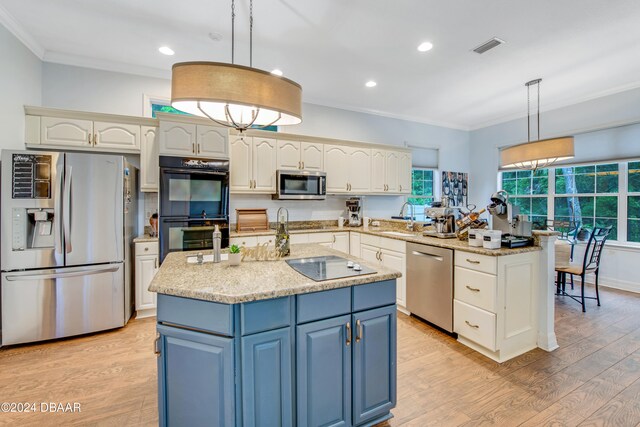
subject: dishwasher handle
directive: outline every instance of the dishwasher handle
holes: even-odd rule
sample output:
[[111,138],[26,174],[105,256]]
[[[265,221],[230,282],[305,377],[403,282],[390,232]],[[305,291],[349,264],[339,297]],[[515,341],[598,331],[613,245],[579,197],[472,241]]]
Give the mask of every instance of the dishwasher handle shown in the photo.
[[415,256],[419,256],[429,258],[440,262],[444,261],[444,258],[441,256],[431,254],[417,251],[413,250],[411,254]]

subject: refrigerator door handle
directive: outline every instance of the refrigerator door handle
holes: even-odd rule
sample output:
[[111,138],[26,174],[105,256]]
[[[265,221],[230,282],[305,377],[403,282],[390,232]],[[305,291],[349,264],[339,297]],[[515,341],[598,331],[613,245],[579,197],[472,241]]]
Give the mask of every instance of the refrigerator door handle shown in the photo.
[[71,199],[72,168],[70,165],[68,168],[68,173],[65,179],[64,186],[64,193],[63,197],[64,201],[63,212],[64,226],[63,224],[64,230],[65,252],[68,253],[72,252],[73,249],[71,243]]
[[59,168],[57,171],[56,188],[55,186],[56,196],[54,206],[54,227],[55,225],[54,234],[54,240],[55,252],[62,255],[62,241],[63,219],[62,205],[63,183],[63,172]]
[[118,271],[120,264],[109,264],[105,266],[95,267],[86,267],[67,272],[61,272],[40,274],[18,275],[6,275],[5,278],[8,281],[27,281],[51,279],[57,279],[91,275]]

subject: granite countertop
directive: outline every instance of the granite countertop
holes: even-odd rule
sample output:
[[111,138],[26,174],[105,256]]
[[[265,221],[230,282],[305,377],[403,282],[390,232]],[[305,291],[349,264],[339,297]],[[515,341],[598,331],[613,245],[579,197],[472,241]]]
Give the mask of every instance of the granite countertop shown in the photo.
[[148,234],[144,234],[134,238],[133,241],[135,243],[152,242],[156,242],[158,241],[158,237],[152,237]]
[[[461,241],[456,238],[444,239],[433,237],[423,236],[421,232],[411,232],[395,227],[370,227],[366,229],[363,227],[350,227],[324,226],[326,227],[311,229],[301,229],[289,230],[289,234],[327,232],[355,232],[397,240],[426,245],[457,250],[491,256],[502,256],[533,252],[542,250],[541,246],[533,246],[511,249],[507,248],[493,249],[486,249],[482,247],[470,247],[466,241]],[[275,230],[267,230],[269,231],[251,232],[231,232],[229,237],[242,237],[275,235]],[[402,236],[395,234],[388,234],[388,232],[397,232],[409,235]]]
[[225,261],[219,263],[187,264],[187,257],[196,255],[198,251],[182,252],[173,252],[167,255],[149,287],[149,291],[176,296],[229,304],[233,304],[333,289],[393,279],[401,277],[401,273],[316,244],[291,245],[291,255],[285,259],[291,259],[330,255],[335,255],[358,262],[377,271],[373,274],[316,282],[298,273],[286,263],[284,259],[276,261],[244,261],[238,266],[231,266]]

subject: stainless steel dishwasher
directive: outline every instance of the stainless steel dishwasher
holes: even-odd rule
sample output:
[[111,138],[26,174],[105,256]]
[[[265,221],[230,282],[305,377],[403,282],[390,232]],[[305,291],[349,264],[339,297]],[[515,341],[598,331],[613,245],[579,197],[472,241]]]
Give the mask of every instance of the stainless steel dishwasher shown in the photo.
[[431,246],[411,243],[407,243],[406,277],[407,299],[407,309],[413,314],[449,332],[453,332],[453,250]]

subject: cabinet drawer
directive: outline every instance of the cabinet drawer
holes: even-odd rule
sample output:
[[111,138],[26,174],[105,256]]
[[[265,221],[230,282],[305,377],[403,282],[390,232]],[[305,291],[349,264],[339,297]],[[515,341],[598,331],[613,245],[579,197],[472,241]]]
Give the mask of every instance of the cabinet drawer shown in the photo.
[[247,247],[253,247],[257,246],[258,242],[257,236],[244,236],[240,237],[231,237],[229,241],[230,245],[235,245]]
[[167,295],[162,294],[158,294],[157,305],[158,303],[157,316],[157,322],[171,325],[188,327],[193,329],[211,332],[222,335],[229,336],[233,336],[233,311],[231,305]]
[[402,240],[391,239],[387,238],[380,238],[379,246],[380,248],[405,254],[406,252],[406,242]]
[[460,301],[456,299],[454,302],[454,332],[491,350],[496,352],[496,315]]
[[333,233],[327,232],[319,232],[317,233],[309,233],[308,236],[308,242],[311,243],[333,243],[334,237]]
[[242,336],[270,330],[277,329],[283,327],[290,326],[291,322],[291,301],[292,297],[284,297],[275,299],[263,300],[241,304],[240,308],[241,324],[241,332]]
[[457,250],[455,252],[455,265],[466,268],[491,274],[496,274],[497,268],[497,257],[478,254]]
[[367,245],[376,247],[380,247],[380,242],[381,238],[378,236],[368,234],[364,233],[361,233],[361,244],[363,245]]
[[158,242],[140,242],[135,244],[135,256],[146,255],[157,255],[159,251],[158,248]]
[[353,288],[353,312],[394,304],[396,303],[396,285],[395,280],[388,280],[386,281],[378,282],[355,286]]
[[296,244],[309,243],[309,234],[305,233],[291,233],[290,236],[290,244]]
[[494,313],[496,312],[496,304],[497,280],[496,276],[460,267],[455,267],[455,298],[461,301]]
[[351,313],[351,287],[342,288],[326,291],[298,295],[296,308],[297,322],[299,324],[346,314]]

